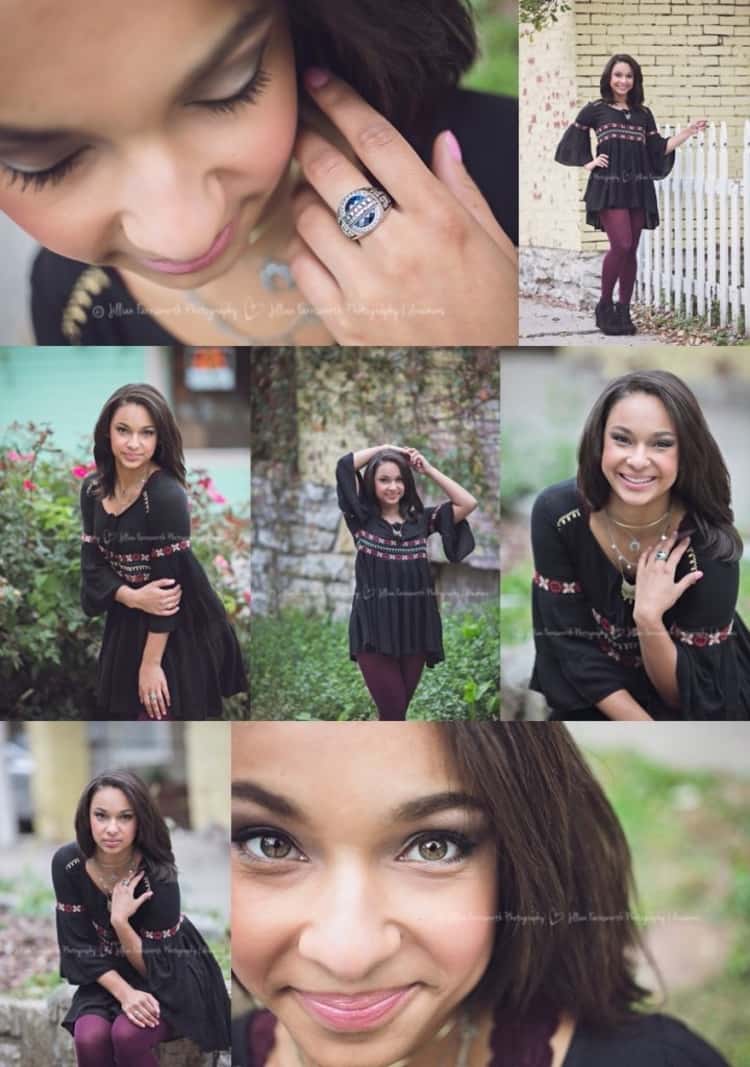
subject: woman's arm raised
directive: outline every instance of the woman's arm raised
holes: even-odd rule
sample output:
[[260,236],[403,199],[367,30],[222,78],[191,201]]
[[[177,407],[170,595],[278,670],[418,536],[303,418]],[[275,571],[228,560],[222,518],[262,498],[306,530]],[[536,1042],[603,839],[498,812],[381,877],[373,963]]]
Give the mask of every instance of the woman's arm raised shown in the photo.
[[418,471],[426,475],[447,494],[453,506],[453,514],[454,522],[457,523],[468,517],[477,507],[477,500],[465,489],[458,483],[441,472],[433,465],[428,462],[421,453],[414,449],[406,449],[411,465]]

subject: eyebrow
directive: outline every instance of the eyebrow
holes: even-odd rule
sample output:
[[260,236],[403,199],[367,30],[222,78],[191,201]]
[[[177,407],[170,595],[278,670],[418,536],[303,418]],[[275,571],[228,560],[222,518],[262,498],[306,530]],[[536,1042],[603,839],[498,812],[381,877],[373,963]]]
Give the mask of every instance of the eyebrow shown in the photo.
[[[115,426],[119,427],[123,426],[129,429],[131,425],[125,420],[115,420]],[[146,424],[142,426],[141,425],[140,429],[155,429],[155,426],[152,424]],[[135,429],[139,429],[136,426]]]
[[[101,813],[108,814],[108,809],[102,806],[94,806],[94,813]],[[120,815],[125,814],[132,814],[134,810],[127,808],[115,813]]]
[[[183,95],[193,87],[206,79],[218,69],[237,44],[237,39],[248,35],[265,20],[271,9],[271,0],[259,0],[256,6],[242,15],[239,20],[230,27],[212,50],[210,54],[186,75],[178,91],[177,96]],[[9,125],[0,125],[0,146],[3,150],[19,147],[46,147],[81,135],[74,128],[61,128],[33,129]]]
[[[486,809],[482,802],[475,796],[461,791],[444,791],[405,802],[390,811],[387,816],[389,821],[404,822],[413,822],[445,811],[463,808],[484,813]],[[290,818],[306,824],[308,820],[299,807],[281,795],[268,790],[248,780],[241,780],[232,782],[232,795],[235,799],[254,802],[283,817]]]
[[[665,429],[657,431],[651,434],[652,437],[665,436],[675,437],[676,435],[674,431]],[[610,433],[616,430],[632,435],[632,431],[627,427],[619,425],[610,427]]]

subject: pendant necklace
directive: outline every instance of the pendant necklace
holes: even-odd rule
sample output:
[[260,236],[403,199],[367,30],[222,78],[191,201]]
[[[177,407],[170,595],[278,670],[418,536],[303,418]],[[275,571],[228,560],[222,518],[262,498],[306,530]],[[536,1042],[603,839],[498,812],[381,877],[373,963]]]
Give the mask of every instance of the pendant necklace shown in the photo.
[[[478,1026],[470,1020],[468,1013],[462,1012],[460,1018],[460,1031],[461,1035],[458,1053],[452,1065],[441,1059],[439,1067],[468,1067],[470,1050],[474,1039],[478,1031]],[[454,1018],[443,1025],[435,1036],[435,1041],[441,1041],[451,1033],[457,1023]],[[307,1061],[298,1045],[293,1042],[299,1067],[309,1067]],[[390,1067],[408,1067],[412,1060],[412,1056],[407,1056],[387,1066]]]
[[[621,576],[621,596],[628,603],[634,602],[636,587],[632,577],[638,563],[630,560],[621,552],[617,544],[612,522],[620,526],[629,526],[611,518],[605,509],[604,515],[611,547],[617,558],[617,563]],[[671,517],[671,509],[656,522],[639,526],[628,527],[634,529],[644,529],[662,522],[666,521],[666,525],[659,537],[659,542],[665,542],[669,535],[669,521]],[[635,552],[639,552],[641,547],[641,541],[634,537],[630,542],[628,547]]]
[[[671,509],[652,522],[643,524],[637,524],[623,523],[607,513],[607,517],[609,521],[619,527],[629,530],[643,530],[653,528],[660,525],[664,520],[670,517]],[[631,552],[636,553],[640,551],[641,541],[633,535],[628,545]]]
[[124,868],[122,864],[115,867],[114,865],[109,869],[115,873],[107,874],[107,867],[94,858],[96,869],[96,880],[106,897],[107,910],[111,912],[112,893],[116,883],[124,879],[130,881],[136,872],[135,855],[133,851]]

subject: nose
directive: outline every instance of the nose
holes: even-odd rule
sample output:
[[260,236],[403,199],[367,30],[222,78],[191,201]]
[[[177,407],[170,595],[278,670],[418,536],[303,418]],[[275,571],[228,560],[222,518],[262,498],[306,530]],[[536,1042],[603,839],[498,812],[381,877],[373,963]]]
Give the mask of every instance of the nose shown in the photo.
[[648,467],[650,461],[646,451],[645,445],[641,444],[635,446],[628,457],[628,465],[635,470],[641,471]]
[[401,934],[396,922],[388,917],[387,910],[375,887],[364,872],[349,867],[340,870],[322,885],[318,893],[310,899],[309,915],[298,940],[298,950],[301,956],[317,964],[342,982],[354,983],[365,979],[379,965],[385,962],[398,952],[401,942]]
[[203,256],[228,221],[221,184],[216,175],[206,172],[196,152],[189,154],[167,144],[148,143],[131,152],[123,162],[122,178],[119,190],[119,222],[133,251],[149,258],[188,261]]

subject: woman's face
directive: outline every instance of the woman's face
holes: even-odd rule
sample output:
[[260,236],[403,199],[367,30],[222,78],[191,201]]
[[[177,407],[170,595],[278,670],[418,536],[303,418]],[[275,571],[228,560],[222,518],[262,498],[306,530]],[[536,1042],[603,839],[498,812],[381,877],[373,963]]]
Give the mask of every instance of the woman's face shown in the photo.
[[281,0],[132,0],[125,6],[112,0],[6,0],[0,7],[0,208],[45,247],[82,262],[115,267],[171,287],[186,289],[202,285],[226,271],[241,253],[270,196],[288,169],[297,123],[297,89],[291,40]]
[[629,91],[633,88],[635,79],[633,70],[629,64],[625,62],[617,62],[612,69],[610,79],[610,86],[613,92],[616,97],[625,97]]
[[405,490],[403,475],[397,463],[389,461],[379,463],[374,476],[374,484],[376,499],[381,506],[391,506],[397,503],[403,497]]
[[97,849],[108,859],[114,861],[131,850],[134,844],[137,832],[137,821],[134,809],[124,792],[116,787],[107,786],[99,789],[92,795],[90,807],[90,828]]
[[635,393],[623,398],[612,406],[605,425],[602,460],[602,471],[610,486],[614,496],[629,507],[667,506],[670,491],[677,479],[679,466],[679,452],[676,428],[664,405],[657,397],[643,393]]
[[319,1067],[382,1067],[422,1047],[480,981],[493,949],[497,890],[495,843],[485,815],[448,764],[437,726],[430,724],[342,724],[260,723],[233,727],[232,902],[232,958],[236,977],[282,1022],[309,1061]]
[[144,405],[133,403],[126,403],[117,408],[110,422],[110,444],[116,465],[127,471],[134,472],[149,463],[155,452],[158,442],[156,426],[150,412]]

